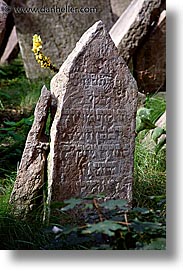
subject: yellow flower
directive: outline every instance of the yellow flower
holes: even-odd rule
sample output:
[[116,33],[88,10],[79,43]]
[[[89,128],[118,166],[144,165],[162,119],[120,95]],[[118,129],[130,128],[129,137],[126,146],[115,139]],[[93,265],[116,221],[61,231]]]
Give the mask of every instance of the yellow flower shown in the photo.
[[55,72],[58,72],[58,69],[51,63],[50,58],[46,56],[41,52],[42,46],[42,41],[40,35],[35,34],[33,37],[33,46],[32,51],[34,52],[36,60],[41,66],[43,68],[51,68],[49,69]]
[[35,53],[39,52],[42,48],[42,41],[40,35],[35,34],[33,37],[33,47],[32,51]]

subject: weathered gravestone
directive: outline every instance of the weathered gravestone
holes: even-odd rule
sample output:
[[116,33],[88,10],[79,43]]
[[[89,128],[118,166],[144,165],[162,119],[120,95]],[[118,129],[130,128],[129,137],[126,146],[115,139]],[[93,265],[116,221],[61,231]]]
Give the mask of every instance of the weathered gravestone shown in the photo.
[[61,201],[73,197],[84,197],[93,194],[104,193],[107,199],[111,199],[124,198],[131,202],[132,194],[133,170],[133,159],[135,140],[135,119],[137,104],[137,88],[136,83],[123,59],[119,54],[103,23],[99,21],[92,26],[81,38],[73,51],[69,56],[51,82],[51,90],[52,96],[57,108],[51,130],[51,137],[49,163],[49,183],[48,187],[49,191],[48,199],[52,201]]
[[34,115],[35,117],[34,122],[30,131],[27,138],[25,148],[22,157],[17,176],[12,193],[10,198],[10,202],[13,206],[14,213],[20,217],[24,218],[31,212],[36,204],[43,199],[43,186],[45,182],[47,157],[49,145],[48,141],[49,139],[45,134],[46,122],[51,101],[51,94],[44,85],[42,89],[41,95],[37,104]]
[[17,38],[15,26],[14,26],[12,31],[10,35],[4,52],[0,59],[0,64],[7,62],[10,62],[12,58],[18,55],[19,49]]
[[4,35],[6,22],[7,14],[2,10],[3,8],[6,4],[4,1],[0,0],[0,45],[1,45]]
[[142,44],[137,51],[134,57],[134,75],[137,81],[139,91],[145,93],[150,93],[157,92],[160,90],[166,91],[166,13],[167,12],[163,11],[160,16],[157,24],[149,35],[148,39]]
[[0,0],[0,57],[1,57],[6,47],[7,42],[13,28],[14,23],[13,21],[13,17],[11,11],[11,7],[9,7],[6,3],[7,1]]
[[[46,0],[42,1],[38,0],[13,0],[13,6],[18,9],[14,9],[14,16],[18,39],[26,73],[28,78],[33,79],[43,76],[47,76],[50,72],[39,66],[36,61],[33,52],[31,51],[32,47],[32,36],[36,33],[42,36],[43,44],[43,51],[45,55],[50,56],[52,61],[58,67],[63,63],[74,48],[76,43],[84,32],[95,22],[101,19],[107,26],[108,30],[112,27],[113,21],[112,13],[110,4],[110,0],[84,0],[80,1],[72,0],[53,0],[55,1]],[[26,10],[28,12],[22,12]]]
[[161,12],[165,5],[165,0],[133,0],[125,11],[120,17],[110,30],[110,34],[113,40],[121,55],[122,55],[126,62],[128,62],[135,52],[145,38],[149,31],[157,21],[158,17],[159,17]]
[[125,10],[128,6],[132,0],[110,0],[112,9],[112,11],[116,16],[120,17],[121,15]]
[[7,4],[2,0],[0,0],[0,47],[4,38],[4,36],[6,29],[6,23],[8,15],[8,12],[6,12]]

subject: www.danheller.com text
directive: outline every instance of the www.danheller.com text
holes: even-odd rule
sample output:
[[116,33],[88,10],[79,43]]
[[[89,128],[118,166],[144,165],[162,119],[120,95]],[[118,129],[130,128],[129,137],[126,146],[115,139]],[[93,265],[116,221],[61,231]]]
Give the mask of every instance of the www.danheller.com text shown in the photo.
[[42,14],[47,13],[97,13],[97,8],[93,7],[75,7],[65,4],[67,5],[65,5],[61,7],[55,5],[51,7],[41,6],[43,7],[13,7],[14,12],[17,13],[38,13]]

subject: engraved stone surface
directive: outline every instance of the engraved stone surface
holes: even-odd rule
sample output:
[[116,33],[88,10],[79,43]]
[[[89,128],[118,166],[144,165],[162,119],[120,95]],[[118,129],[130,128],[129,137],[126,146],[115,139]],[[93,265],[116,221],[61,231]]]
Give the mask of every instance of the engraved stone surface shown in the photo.
[[131,201],[132,195],[133,169],[133,159],[135,136],[135,119],[137,104],[137,88],[136,83],[123,59],[119,54],[103,23],[99,21],[92,26],[81,38],[73,51],[69,56],[51,82],[51,90],[52,96],[57,105],[57,108],[51,130],[51,141],[50,146],[48,187],[49,193],[48,200],[57,201],[63,200],[72,197],[82,197],[92,194],[105,193],[106,199],[115,198],[125,198]]
[[23,153],[16,180],[10,199],[10,204],[12,204],[14,213],[20,217],[24,218],[30,213],[33,208],[35,203],[39,200],[39,195],[42,201],[43,193],[42,189],[45,182],[45,173],[47,158],[47,152],[49,147],[48,138],[45,133],[46,122],[51,101],[51,94],[44,85],[42,89],[41,95],[35,109],[35,113],[34,114],[35,118],[32,126],[27,138],[25,148]]

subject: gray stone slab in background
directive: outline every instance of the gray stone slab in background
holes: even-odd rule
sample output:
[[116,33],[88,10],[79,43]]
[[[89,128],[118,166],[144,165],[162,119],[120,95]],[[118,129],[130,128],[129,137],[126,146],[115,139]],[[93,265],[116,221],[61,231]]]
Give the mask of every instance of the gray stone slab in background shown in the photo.
[[7,4],[2,0],[0,0],[0,47],[3,40],[6,27],[6,20],[8,15],[8,11],[7,13],[6,10]]
[[120,17],[121,15],[125,10],[128,6],[132,0],[110,0],[111,4],[112,11],[116,16]]
[[51,82],[51,92],[55,102],[57,102],[57,109],[51,130],[51,138],[49,164],[49,195],[48,199],[54,201],[60,201],[72,197],[82,197],[92,194],[105,193],[106,199],[119,198],[125,198],[130,202],[132,197],[133,167],[133,161],[135,141],[135,119],[137,104],[137,88],[136,83],[123,59],[119,54],[105,27],[100,20],[90,28],[81,38],[73,51],[69,56]]
[[0,64],[5,63],[7,60],[8,62],[8,60],[12,53],[16,46],[17,48],[18,44],[16,32],[15,26],[14,26],[9,38],[4,52],[0,60]]
[[[12,5],[19,9],[19,13],[14,10],[14,16],[18,39],[26,73],[28,78],[33,79],[44,76],[50,76],[50,71],[40,67],[40,66],[36,61],[32,49],[32,38],[34,34],[40,34],[43,42],[43,52],[47,57],[48,55],[55,66],[60,67],[74,48],[76,43],[84,32],[98,20],[102,20],[107,26],[108,30],[112,27],[113,23],[112,10],[111,12],[110,0],[84,0],[80,1],[72,0],[53,0],[55,1],[46,0],[42,1],[38,0],[26,0],[22,1],[18,0],[14,0]],[[39,9],[33,12],[21,13],[21,8],[24,9],[26,8]]]
[[134,74],[137,81],[138,87],[140,92],[146,93],[154,93],[160,91],[166,91],[166,11],[164,10],[161,14],[159,20],[157,24],[153,30],[149,35],[148,39],[145,40],[143,44],[137,51],[134,58]]
[[150,27],[152,23],[156,21],[159,16],[161,12],[161,8],[160,7],[164,4],[165,0],[133,0],[125,11],[120,17],[111,29],[110,32],[111,37],[113,40],[121,55],[122,55],[126,62],[128,62],[130,58],[133,54],[144,38],[147,34]]

